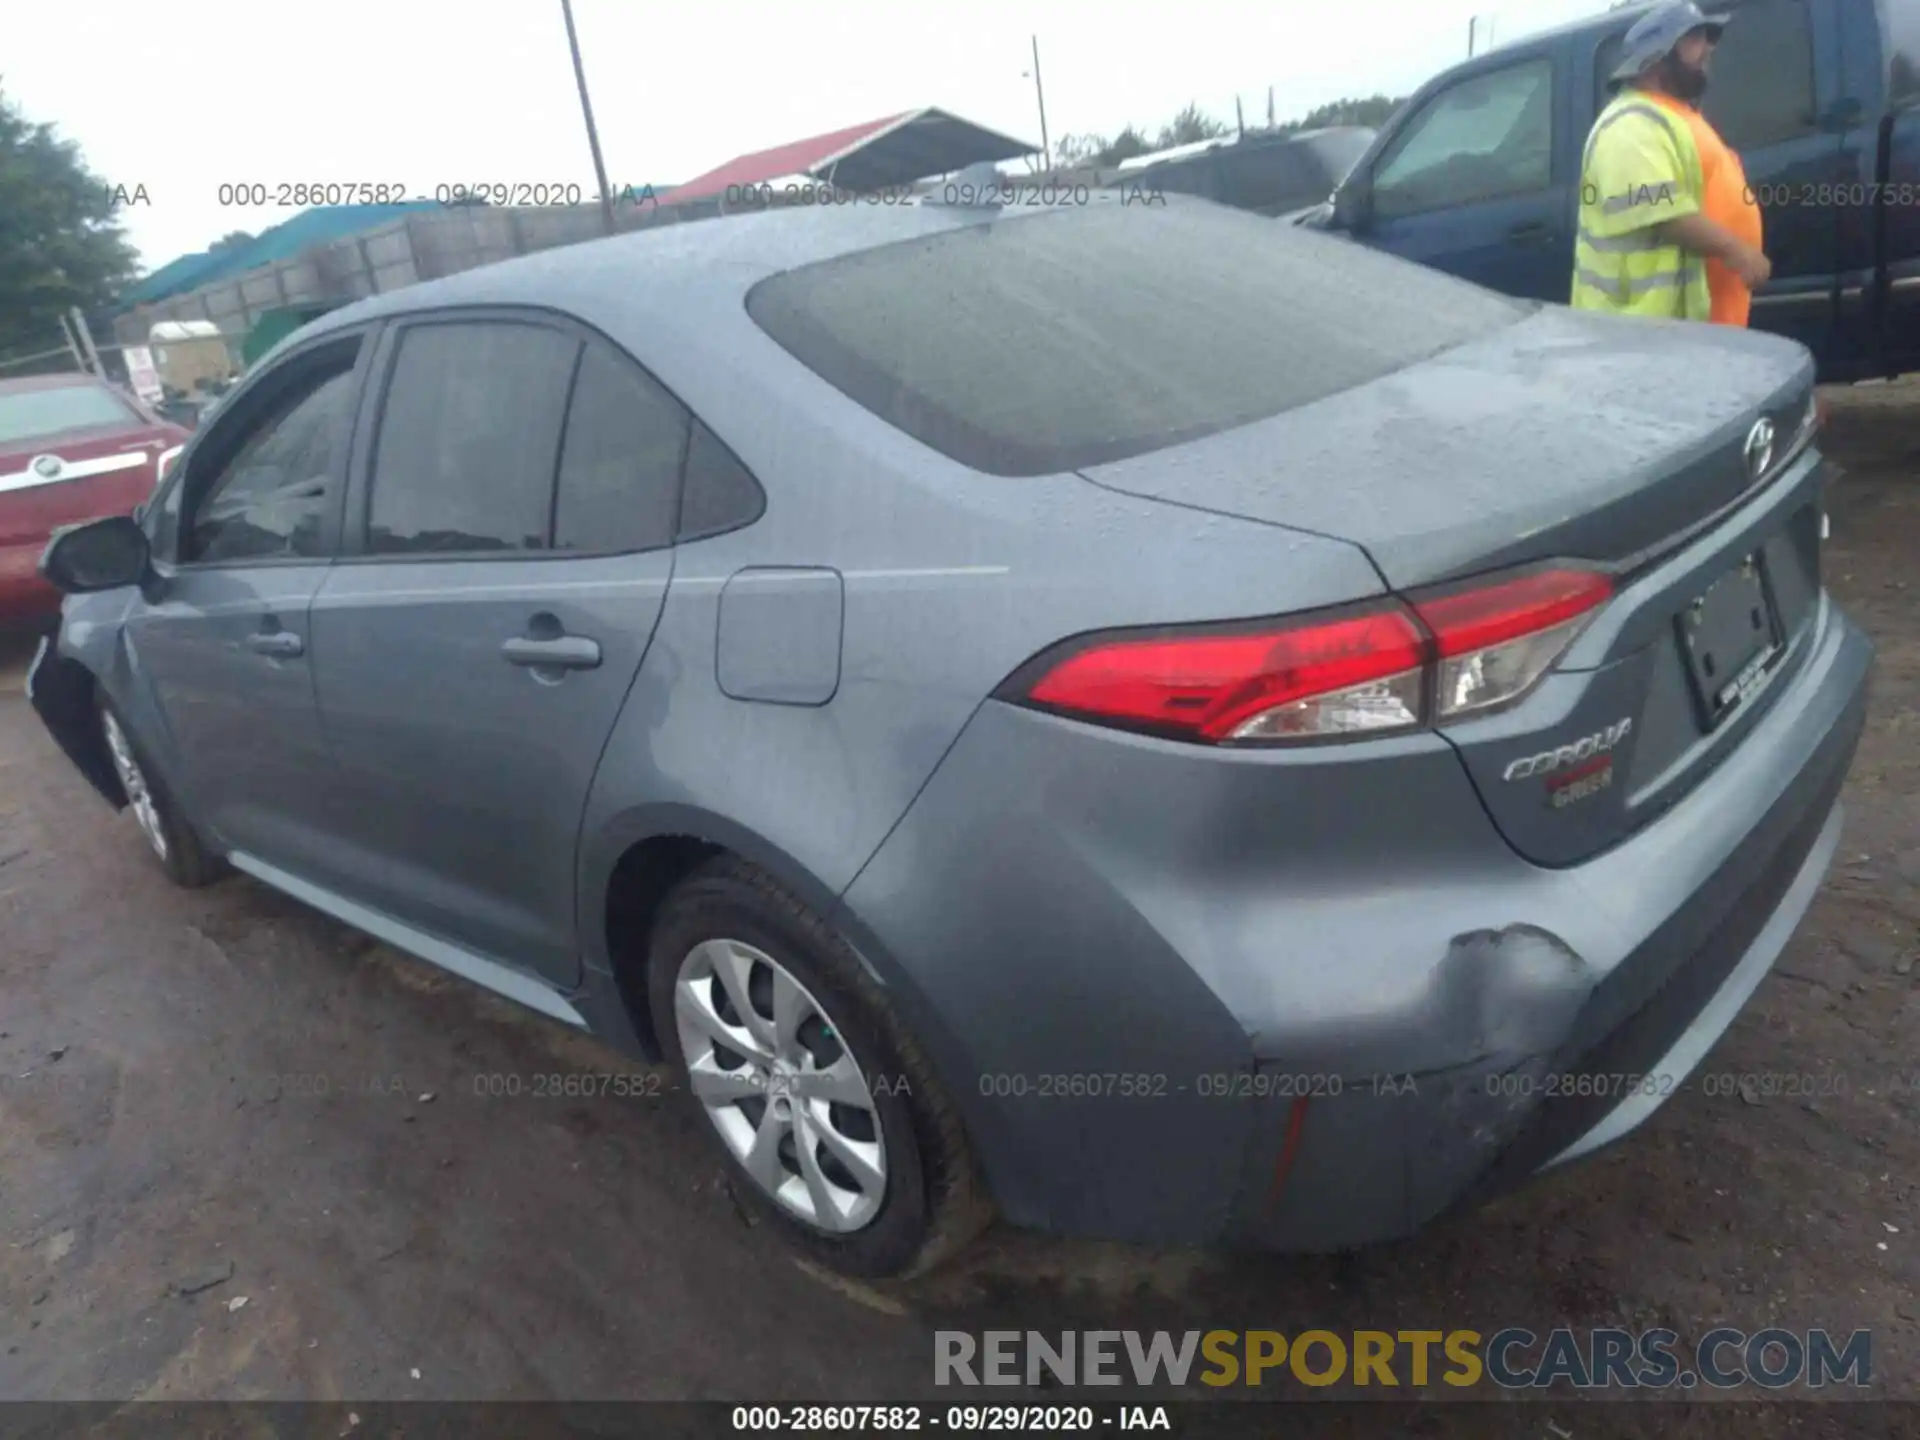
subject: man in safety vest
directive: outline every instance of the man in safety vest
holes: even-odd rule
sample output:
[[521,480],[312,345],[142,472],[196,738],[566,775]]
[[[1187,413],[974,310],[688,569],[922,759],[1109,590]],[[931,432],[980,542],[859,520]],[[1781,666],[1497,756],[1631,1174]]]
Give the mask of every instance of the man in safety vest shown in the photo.
[[1624,83],[1594,123],[1585,146],[1571,303],[1578,308],[1623,314],[1747,324],[1752,290],[1770,277],[1771,264],[1763,252],[1761,219],[1739,159],[1695,107],[1707,87],[1709,58],[1728,19],[1704,15],[1691,0],[1670,0],[1633,24],[1612,80]]

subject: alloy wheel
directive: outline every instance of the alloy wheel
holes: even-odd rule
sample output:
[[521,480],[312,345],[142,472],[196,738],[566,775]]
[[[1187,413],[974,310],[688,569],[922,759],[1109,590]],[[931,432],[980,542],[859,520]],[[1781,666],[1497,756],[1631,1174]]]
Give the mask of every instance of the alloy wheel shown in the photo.
[[691,1088],[730,1152],[758,1187],[793,1217],[828,1233],[845,1234],[862,1229],[878,1215],[886,1196],[887,1157],[880,1119],[866,1076],[827,1009],[778,961],[740,940],[713,939],[693,947],[680,964],[674,987],[675,1020]]
[[103,729],[110,755],[139,825],[155,852],[163,862],[169,858],[169,849],[164,827],[150,788],[119,723],[111,711],[102,714]]

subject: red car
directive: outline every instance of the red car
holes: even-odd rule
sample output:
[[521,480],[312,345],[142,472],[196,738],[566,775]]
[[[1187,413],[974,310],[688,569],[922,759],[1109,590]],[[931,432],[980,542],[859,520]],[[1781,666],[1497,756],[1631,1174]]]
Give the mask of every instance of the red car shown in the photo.
[[191,433],[149,412],[132,397],[89,375],[66,374],[0,381],[0,628],[37,624],[57,615],[62,596],[38,574],[38,561],[53,531],[66,525],[132,511],[152,493],[162,472]]

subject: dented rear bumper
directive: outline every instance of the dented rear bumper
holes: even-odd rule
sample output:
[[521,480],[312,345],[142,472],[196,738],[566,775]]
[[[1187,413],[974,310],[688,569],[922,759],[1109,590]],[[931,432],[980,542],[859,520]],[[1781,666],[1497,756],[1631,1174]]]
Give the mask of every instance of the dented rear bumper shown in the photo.
[[[1870,644],[1834,609],[1814,671],[1742,754],[1669,819],[1678,833],[1695,806],[1720,808],[1721,817],[1753,815],[1750,825],[1681,905],[1662,914],[1648,908],[1631,944],[1602,966],[1591,965],[1545,932],[1527,929],[1460,937],[1437,973],[1476,993],[1474,1007],[1489,1019],[1480,1053],[1468,1063],[1421,1072],[1361,1070],[1329,1096],[1275,1096],[1250,1164],[1235,1231],[1245,1240],[1287,1248],[1332,1249],[1408,1234],[1445,1211],[1486,1199],[1622,1138],[1671,1098],[1698,1083],[1695,1069],[1766,976],[1811,903],[1840,840],[1840,792],[1864,725]],[[1663,841],[1698,853],[1699,831],[1665,836],[1657,832],[1596,861],[1618,913],[1633,914],[1635,896],[1658,897],[1654,873],[1682,859],[1662,855]]]
[[1823,874],[1838,834],[1836,799],[1863,727],[1871,643],[1824,599],[1788,688],[1695,791],[1624,841],[1576,866],[1544,868],[1520,856],[1489,823],[1458,759],[1438,735],[1405,735],[1348,747],[1226,754],[1098,731],[1015,707],[984,706],[835,914],[945,1077],[1003,1214],[1016,1225],[1154,1243],[1235,1242],[1289,1249],[1335,1249],[1404,1236],[1449,1209],[1509,1186],[1624,1131],[1673,1093],[1773,963]]

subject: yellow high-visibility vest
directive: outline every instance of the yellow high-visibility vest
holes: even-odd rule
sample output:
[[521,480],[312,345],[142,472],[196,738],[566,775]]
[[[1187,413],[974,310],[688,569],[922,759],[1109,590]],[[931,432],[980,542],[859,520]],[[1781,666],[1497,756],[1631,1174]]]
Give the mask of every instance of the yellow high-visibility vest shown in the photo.
[[1665,222],[1700,212],[1704,188],[1701,160],[1691,130],[1682,120],[1632,88],[1624,88],[1597,116],[1584,150],[1571,303],[1574,307],[1617,314],[1706,321],[1712,311],[1704,258],[1662,240],[1657,229]]

